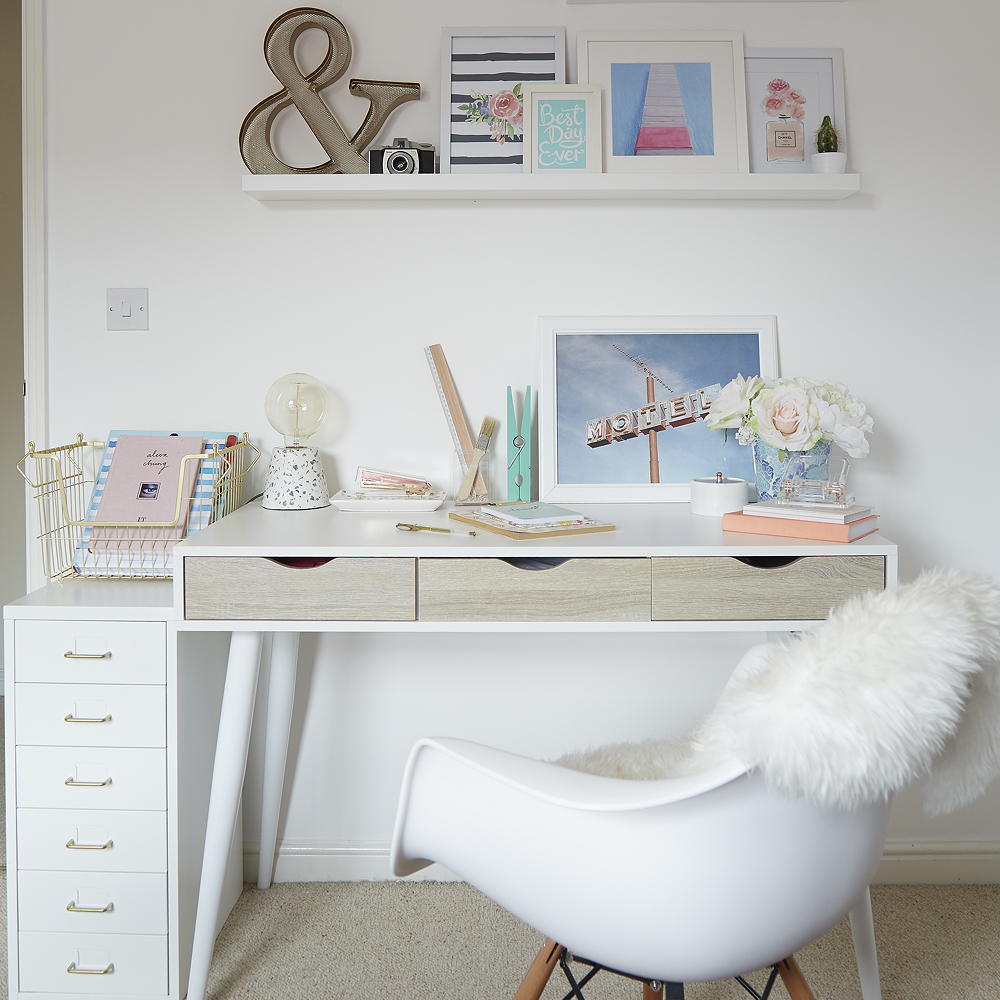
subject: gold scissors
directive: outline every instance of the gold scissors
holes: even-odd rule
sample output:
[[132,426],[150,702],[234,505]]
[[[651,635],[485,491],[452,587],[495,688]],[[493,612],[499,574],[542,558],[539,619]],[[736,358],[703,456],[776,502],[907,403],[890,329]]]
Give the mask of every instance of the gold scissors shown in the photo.
[[417,532],[422,531],[428,531],[442,533],[450,533],[467,534],[471,536],[476,536],[476,531],[462,532],[456,531],[452,529],[400,522],[394,526],[398,529],[405,531]]

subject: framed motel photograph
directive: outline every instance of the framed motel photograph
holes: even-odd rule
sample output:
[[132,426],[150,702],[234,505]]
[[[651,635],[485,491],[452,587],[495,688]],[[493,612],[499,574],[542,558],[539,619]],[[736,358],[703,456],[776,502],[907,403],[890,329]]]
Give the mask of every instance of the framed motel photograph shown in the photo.
[[577,84],[563,85],[528,84],[524,88],[524,171],[528,173],[551,173],[562,171],[579,173],[602,172],[603,150],[602,141],[601,90],[597,87]]
[[622,31],[581,32],[578,36],[578,73],[580,82],[600,86],[604,92],[604,124],[605,168],[608,172],[657,173],[744,173],[749,171],[743,41],[740,31]]
[[566,28],[512,27],[478,28],[444,28],[442,36],[442,63],[440,172],[445,173],[522,173],[523,145],[524,87],[529,84],[564,84],[566,80]]
[[754,481],[752,449],[737,444],[734,435],[708,429],[703,420],[714,397],[737,375],[777,376],[776,318],[772,316],[701,316],[697,317],[545,317],[541,320],[542,360],[539,435],[541,500],[576,502],[688,501],[692,479],[718,473]]
[[845,126],[843,50],[839,49],[746,49],[745,66],[751,171],[773,173],[811,173],[810,153],[815,152],[814,137],[824,116],[828,115],[843,137]]

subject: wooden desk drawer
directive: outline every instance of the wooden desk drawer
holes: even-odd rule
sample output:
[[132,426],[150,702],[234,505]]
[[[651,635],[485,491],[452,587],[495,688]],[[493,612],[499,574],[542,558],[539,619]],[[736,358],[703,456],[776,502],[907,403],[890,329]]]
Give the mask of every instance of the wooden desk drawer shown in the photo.
[[21,621],[15,623],[15,680],[20,681],[60,683],[163,684],[166,679],[166,629],[163,623],[143,622]]
[[184,563],[185,589],[185,618],[196,620],[342,620],[413,621],[415,616],[415,560],[411,558],[336,558],[322,565],[309,568],[289,566],[266,558],[246,557],[188,557]]
[[[22,932],[18,935],[19,957],[19,989],[24,993],[86,994],[90,996],[149,995],[165,995],[168,991],[168,939],[166,935],[51,933]],[[95,970],[108,969],[107,974],[74,974],[67,969],[72,965],[79,969]]]
[[166,875],[113,872],[89,873],[32,870],[19,872],[19,928],[23,931],[91,933],[167,934],[167,892]]
[[27,684],[19,683],[15,685],[16,743],[20,745],[102,747],[166,747],[166,690],[164,686],[142,685],[95,685]]
[[17,809],[18,864],[21,869],[54,870],[78,872],[166,872],[167,850],[166,812],[160,811]]
[[643,558],[587,558],[569,559],[545,569],[520,568],[515,560],[479,558],[420,558],[419,563],[419,620],[426,621],[594,621],[633,622],[650,621],[650,560]]
[[162,810],[166,808],[166,758],[164,749],[48,747],[28,747],[16,748],[17,784],[17,804],[22,807],[127,810]]
[[805,556],[786,563],[779,557],[755,558],[750,565],[734,557],[673,557],[652,559],[652,620],[816,620],[826,618],[830,610],[850,597],[871,590],[882,590],[885,585],[885,565],[883,556]]

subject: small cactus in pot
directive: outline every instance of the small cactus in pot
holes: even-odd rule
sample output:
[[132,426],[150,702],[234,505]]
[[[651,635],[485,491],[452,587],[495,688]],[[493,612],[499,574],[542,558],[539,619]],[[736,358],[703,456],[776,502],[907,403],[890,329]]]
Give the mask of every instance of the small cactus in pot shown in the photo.
[[839,151],[839,135],[829,115],[825,115],[816,133],[816,144],[818,153],[835,153]]
[[839,150],[840,142],[840,136],[829,115],[824,115],[815,137],[817,152],[811,156],[813,172],[830,173],[843,173],[846,167],[846,154]]

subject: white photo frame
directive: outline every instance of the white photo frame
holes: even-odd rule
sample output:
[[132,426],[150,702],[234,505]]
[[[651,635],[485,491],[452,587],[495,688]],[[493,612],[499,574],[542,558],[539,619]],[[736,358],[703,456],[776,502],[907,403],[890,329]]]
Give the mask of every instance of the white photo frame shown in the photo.
[[748,173],[749,167],[743,41],[741,32],[718,30],[686,31],[620,31],[581,32],[578,37],[578,74],[581,82],[601,86],[604,91],[604,163],[606,172],[641,173]]
[[[753,481],[752,449],[738,445],[733,434],[708,430],[702,418],[713,393],[737,375],[777,376],[777,337],[775,316],[677,316],[587,317],[542,317],[541,322],[542,361],[539,418],[540,499],[559,502],[608,502],[689,501],[691,479],[721,472]],[[652,453],[655,446],[661,481],[652,483]],[[614,431],[614,420],[623,418]]]
[[566,29],[562,27],[447,27],[442,30],[440,172],[445,173],[520,173],[522,169],[522,121],[518,114],[525,84],[564,84],[566,80]]
[[600,173],[603,169],[602,115],[602,93],[599,87],[580,84],[553,85],[529,84],[523,88],[524,97],[523,168],[525,173]]
[[[830,116],[843,142],[846,122],[843,49],[809,49],[755,48],[745,50],[745,70],[751,171],[766,173],[811,173],[810,153],[815,151],[814,136],[824,115]],[[787,82],[792,90],[801,95],[803,155],[801,160],[769,158],[767,130],[770,124],[786,116],[787,108],[780,109],[778,114],[770,115],[765,112],[762,102],[769,96],[768,83],[773,80]]]

